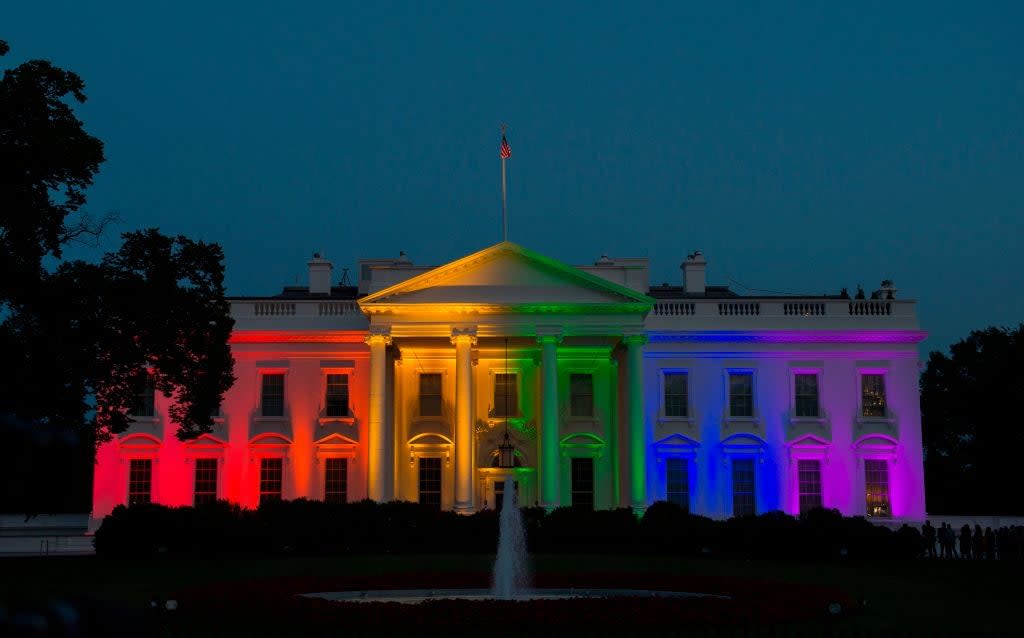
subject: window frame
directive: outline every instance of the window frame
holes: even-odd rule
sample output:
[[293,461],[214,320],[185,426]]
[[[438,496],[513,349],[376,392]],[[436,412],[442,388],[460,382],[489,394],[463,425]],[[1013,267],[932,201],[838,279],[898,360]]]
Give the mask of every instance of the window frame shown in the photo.
[[[346,371],[325,370],[323,374],[323,417],[326,419],[345,419],[352,416],[352,381],[350,373]],[[344,408],[341,414],[331,414],[331,407],[330,403],[331,395],[331,377],[340,377],[344,379]]]
[[[434,507],[433,503],[424,502],[423,494],[424,496],[423,483],[424,461],[428,460],[432,462],[436,461],[437,465],[437,502],[436,506],[438,510],[443,510],[445,503],[445,498],[444,487],[445,461],[442,456],[434,454],[423,454],[417,456],[415,465],[416,479],[417,503],[427,506]],[[427,494],[434,494],[434,490],[429,490]]]
[[[258,368],[257,383],[256,404],[256,418],[269,421],[278,420],[287,420],[289,416],[288,390],[289,386],[288,371],[286,368]],[[264,409],[264,379],[268,376],[282,376],[281,407],[281,415],[266,415]]]
[[[584,509],[588,511],[592,511],[596,509],[597,496],[596,491],[596,475],[597,468],[594,456],[572,456],[569,461],[569,490],[570,500],[569,505],[575,509]],[[583,502],[577,503],[577,494],[584,494],[588,492],[576,489],[576,463],[587,461],[590,465],[589,496],[589,504]]]
[[[521,417],[523,413],[522,400],[523,377],[522,372],[519,368],[498,368],[496,367],[489,370],[490,385],[491,389],[490,397],[492,404],[487,417],[499,419]],[[514,401],[510,403],[509,407],[511,411],[507,415],[499,412],[497,392],[498,375],[515,375],[515,386]]]
[[[750,515],[757,516],[759,512],[758,493],[759,478],[758,473],[759,458],[751,455],[743,455],[730,459],[729,467],[730,495],[730,510],[731,516],[735,517],[739,515]],[[736,509],[737,496],[736,481],[736,462],[751,463],[751,490],[750,494],[751,498],[751,513],[737,514]]]
[[[156,406],[156,397],[157,391],[154,383],[147,373],[146,379],[133,394],[133,401],[129,416],[132,420],[141,422],[156,421],[159,416]],[[139,397],[146,397],[147,409],[148,414],[139,414],[135,413],[135,408],[140,404]]]
[[[862,459],[863,499],[865,510],[865,517],[870,519],[883,520],[891,520],[895,517],[893,516],[892,471],[892,461],[887,458],[875,456],[871,456]],[[884,502],[887,508],[887,513],[876,515],[872,513],[872,504],[871,493],[868,480],[869,472],[868,466],[875,463],[880,463],[884,467],[885,473],[885,498]]]
[[[741,422],[759,422],[757,369],[748,367],[728,367],[723,369],[724,375],[724,417],[726,421]],[[731,381],[733,376],[748,376],[750,380],[750,394],[751,410],[749,415],[733,416],[732,411],[732,386]]]
[[[322,490],[322,500],[326,503],[336,503],[341,504],[348,503],[351,491],[350,486],[351,482],[350,477],[350,457],[339,455],[333,455],[323,459],[323,470],[321,474]],[[341,480],[344,489],[340,492],[341,496],[340,500],[333,500],[328,497],[333,492],[329,492],[328,487],[331,482],[331,464],[337,462],[341,462],[343,470]]]
[[[688,422],[693,420],[693,406],[691,400],[691,371],[687,368],[663,368],[660,370],[659,415],[659,420],[668,421]],[[673,375],[680,375],[685,377],[686,405],[685,415],[668,415],[667,402],[668,377]]]
[[[819,458],[806,457],[796,459],[796,486],[797,514],[803,514],[816,507],[819,508],[824,508],[824,477],[823,460]],[[813,463],[816,465],[817,479],[817,503],[809,507],[805,510],[804,503],[804,499],[805,495],[813,495],[813,492],[804,492],[804,484],[801,465],[807,463]]]
[[256,460],[257,464],[257,487],[256,491],[257,499],[257,507],[264,505],[264,494],[273,494],[270,492],[265,492],[263,488],[264,486],[263,465],[265,461],[278,461],[280,466],[279,490],[276,501],[284,500],[285,496],[285,459],[282,455],[260,455]]
[[[418,418],[440,418],[445,416],[445,375],[444,371],[438,370],[419,370],[416,375],[417,390],[416,395],[416,412]],[[439,381],[438,395],[438,407],[437,414],[425,414],[423,411],[423,376],[437,376]]]
[[[892,421],[892,414],[889,399],[889,391],[890,385],[888,377],[888,368],[859,368],[857,370],[857,421]],[[883,402],[881,415],[866,415],[864,402],[865,394],[865,390],[864,381],[866,376],[877,376],[881,378],[882,386],[882,394]]]
[[[823,369],[819,367],[800,367],[790,367],[790,377],[789,382],[790,414],[790,421],[819,422],[827,421],[823,398]],[[798,385],[797,378],[802,375],[814,376],[816,380],[816,404],[817,416],[803,416],[798,414],[798,406],[797,395]]]
[[[205,462],[212,461],[214,473],[213,484],[213,503],[221,498],[221,494],[222,474],[221,467],[223,460],[222,456],[210,455],[197,455],[189,460],[193,466],[192,477],[192,502],[193,506],[202,505],[197,501],[200,494],[198,489],[199,485],[199,462]],[[209,494],[210,492],[205,491],[201,494]]]
[[[673,455],[664,458],[664,500],[679,505],[684,508],[687,513],[692,513],[694,496],[693,483],[693,459],[685,456]],[[685,504],[674,501],[670,498],[670,464],[679,463],[685,471],[686,481],[686,495]]]
[[[154,484],[156,459],[150,456],[132,456],[127,459],[125,490],[126,497],[124,502],[129,506],[136,505],[151,504],[156,502]],[[133,465],[138,462],[148,464],[146,481],[148,485],[148,489],[145,500],[133,502],[132,496],[133,476]]]
[[[591,420],[596,418],[597,413],[596,404],[594,372],[590,370],[573,370],[568,373],[567,393],[568,405],[568,416],[570,419],[583,420]],[[590,404],[589,414],[576,414],[574,408],[573,377],[589,377],[590,400]]]

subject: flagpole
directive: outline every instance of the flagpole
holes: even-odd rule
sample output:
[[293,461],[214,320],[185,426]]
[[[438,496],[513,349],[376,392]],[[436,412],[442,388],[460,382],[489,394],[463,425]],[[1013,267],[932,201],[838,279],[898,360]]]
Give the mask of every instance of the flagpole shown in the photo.
[[[502,199],[503,242],[507,242],[508,240],[507,201],[506,158],[501,152],[501,177]],[[504,142],[504,137],[506,125],[502,124],[501,129]]]

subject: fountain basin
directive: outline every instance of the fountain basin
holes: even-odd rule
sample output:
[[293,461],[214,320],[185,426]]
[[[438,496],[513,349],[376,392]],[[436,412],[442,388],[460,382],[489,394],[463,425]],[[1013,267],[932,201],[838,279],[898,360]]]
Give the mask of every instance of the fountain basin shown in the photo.
[[417,589],[373,590],[324,592],[301,594],[305,597],[320,598],[335,602],[416,604],[437,600],[519,601],[618,598],[667,598],[671,599],[694,598],[730,599],[728,596],[691,592],[683,592],[637,589],[618,589],[596,588],[563,589],[543,588],[523,589],[510,596],[496,596],[492,589],[476,589]]

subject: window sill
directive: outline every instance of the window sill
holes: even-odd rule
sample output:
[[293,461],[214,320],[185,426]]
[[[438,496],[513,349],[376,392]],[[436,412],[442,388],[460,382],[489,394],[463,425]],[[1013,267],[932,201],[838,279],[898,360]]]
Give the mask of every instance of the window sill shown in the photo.
[[879,424],[894,425],[896,421],[895,417],[891,415],[876,417],[866,416],[857,416],[855,419],[855,423],[859,425],[874,424]]
[[828,421],[826,417],[791,416],[788,421],[792,424],[812,424],[825,425]]
[[330,424],[343,424],[351,426],[354,426],[356,419],[352,416],[326,416],[318,418],[318,423],[322,426]]
[[141,425],[146,424],[156,424],[160,422],[160,417],[156,416],[130,416],[131,421],[133,424],[137,424]]
[[253,419],[254,422],[263,423],[284,423],[289,421],[291,417],[285,416],[254,416]]
[[657,419],[659,424],[681,424],[692,425],[695,420],[692,416],[668,416],[660,415]]

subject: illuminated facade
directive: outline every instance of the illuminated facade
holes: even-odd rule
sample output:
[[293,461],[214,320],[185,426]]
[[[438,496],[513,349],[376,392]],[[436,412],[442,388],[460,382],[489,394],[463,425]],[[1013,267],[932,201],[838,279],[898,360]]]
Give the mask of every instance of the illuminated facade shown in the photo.
[[[497,505],[505,476],[515,477],[523,504],[643,508],[657,500],[672,500],[696,513],[716,517],[781,510],[794,514],[819,504],[848,513],[916,521],[925,515],[916,345],[922,340],[913,301],[897,299],[890,284],[867,299],[831,297],[744,297],[705,282],[705,260],[699,252],[683,261],[683,286],[649,286],[646,259],[602,259],[590,266],[570,267],[506,241],[438,268],[417,267],[406,259],[361,261],[358,286],[332,286],[331,263],[316,256],[310,263],[310,286],[286,288],[280,296],[232,299],[237,384],[226,395],[212,432],[188,443],[177,440],[167,416],[167,398],[142,392],[131,430],[99,449],[94,488],[94,522],[121,503],[150,501],[179,506],[223,498],[252,508],[268,498],[411,500],[466,512]],[[515,448],[514,463],[499,463],[498,449],[506,429]]]

